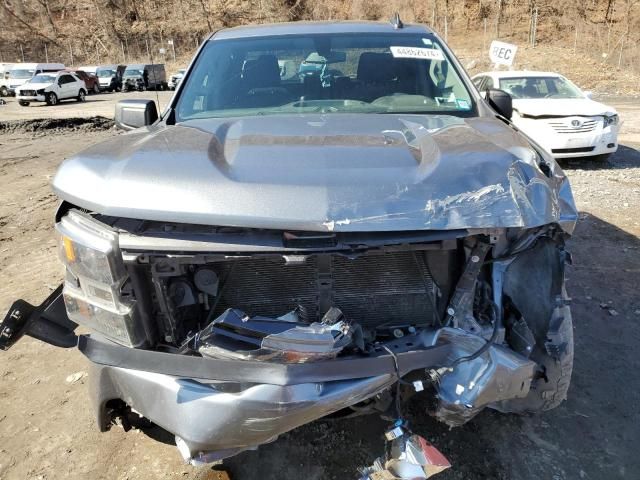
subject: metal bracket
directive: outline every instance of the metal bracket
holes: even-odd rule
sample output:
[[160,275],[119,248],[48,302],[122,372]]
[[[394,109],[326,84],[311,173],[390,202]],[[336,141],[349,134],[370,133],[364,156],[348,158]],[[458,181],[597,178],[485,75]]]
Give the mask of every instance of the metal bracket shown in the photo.
[[447,315],[445,325],[450,325],[457,328],[459,323],[466,315],[472,315],[472,311],[475,292],[476,281],[484,263],[487,254],[492,247],[489,243],[477,242],[471,251],[463,272],[457,285],[446,311]]

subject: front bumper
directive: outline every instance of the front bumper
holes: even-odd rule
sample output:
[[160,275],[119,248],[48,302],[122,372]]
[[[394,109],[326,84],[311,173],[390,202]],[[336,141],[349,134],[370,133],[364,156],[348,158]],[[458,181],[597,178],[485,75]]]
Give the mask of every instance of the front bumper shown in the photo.
[[[25,334],[60,347],[77,347],[92,362],[90,396],[100,429],[106,431],[118,414],[110,402],[119,401],[176,436],[176,442],[184,459],[193,464],[212,462],[271,441],[289,430],[382,394],[401,377],[411,373],[427,380],[425,371],[437,371],[459,358],[477,351],[487,341],[481,337],[456,328],[425,329],[384,344],[393,354],[382,348],[365,355],[352,355],[324,361],[288,364],[254,360],[225,360],[123,347],[93,335],[77,336],[73,333],[77,325],[67,318],[60,286],[41,306],[34,307],[21,300],[15,302],[0,327],[0,348],[7,349]],[[535,371],[535,363],[505,347],[493,344],[484,354],[445,375],[435,384],[445,421],[451,425],[463,423],[485,407],[490,407],[503,400],[524,397],[528,394]]]
[[285,386],[268,384],[211,383],[150,372],[93,364],[90,377],[91,381],[90,394],[100,427],[104,430],[110,420],[106,414],[106,401],[113,399],[123,399],[132,408],[179,438],[190,454],[185,458],[197,464],[202,451],[207,453],[207,462],[220,459],[274,440],[278,435],[351,405],[366,400],[392,385],[396,379],[390,374],[359,379],[317,383],[305,383]]
[[43,102],[47,101],[45,95],[38,95],[32,96],[34,95],[24,95],[26,96],[21,95],[17,95],[16,97],[18,101],[39,102]]
[[545,120],[525,118],[519,118],[514,121],[518,127],[541,146],[555,158],[563,158],[586,157],[613,153],[617,150],[619,125],[602,126],[601,121],[592,131],[571,133],[567,131],[559,133]]

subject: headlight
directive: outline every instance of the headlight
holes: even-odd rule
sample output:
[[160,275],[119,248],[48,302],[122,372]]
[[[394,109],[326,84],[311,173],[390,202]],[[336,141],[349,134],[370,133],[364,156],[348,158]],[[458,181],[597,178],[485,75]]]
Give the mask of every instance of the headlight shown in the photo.
[[618,123],[619,118],[617,114],[613,114],[615,115],[606,115],[604,118],[604,126],[605,128],[612,125],[617,125]]
[[141,328],[135,320],[135,305],[133,301],[123,299],[119,291],[127,278],[127,274],[118,245],[118,236],[116,232],[89,216],[76,211],[71,211],[55,226],[59,234],[59,252],[61,260],[67,269],[63,293],[66,307],[69,318],[77,323],[88,327],[121,344],[134,347],[141,344],[144,338]]

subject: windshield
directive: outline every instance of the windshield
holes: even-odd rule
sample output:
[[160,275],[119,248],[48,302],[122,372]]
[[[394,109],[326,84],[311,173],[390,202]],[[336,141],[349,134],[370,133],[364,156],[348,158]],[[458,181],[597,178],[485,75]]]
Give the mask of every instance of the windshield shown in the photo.
[[10,72],[9,78],[12,79],[26,79],[30,78],[34,75],[35,71],[34,69],[12,69]]
[[517,77],[500,79],[500,89],[504,90],[510,94],[514,99],[533,99],[548,98],[567,99],[584,98],[584,95],[577,86],[574,85],[563,77],[553,77]]
[[103,69],[105,70],[98,70],[97,75],[98,77],[103,78],[107,77],[111,77],[116,74],[114,70],[107,69]]
[[474,106],[471,95],[436,38],[430,35],[403,34],[394,32],[389,34],[298,35],[209,41],[187,79],[187,84],[176,106],[177,121],[196,118],[302,113],[448,113],[470,116]]
[[124,76],[142,76],[143,74],[143,70],[139,69],[126,69],[124,73]]
[[38,74],[33,77],[30,81],[30,83],[54,83],[56,78],[56,76],[55,75],[43,74]]

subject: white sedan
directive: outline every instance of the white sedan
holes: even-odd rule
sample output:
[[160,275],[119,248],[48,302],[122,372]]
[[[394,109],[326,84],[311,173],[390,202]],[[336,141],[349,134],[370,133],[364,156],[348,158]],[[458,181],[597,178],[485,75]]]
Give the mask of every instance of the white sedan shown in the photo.
[[603,160],[618,149],[619,116],[614,108],[592,100],[589,92],[584,92],[560,74],[548,72],[516,71],[495,71],[478,74],[473,77],[473,82],[482,93],[491,87],[503,90],[512,95],[514,112],[512,119],[514,124],[556,158],[579,157],[596,157]]
[[59,72],[43,73],[36,75],[27,82],[16,89],[16,96],[20,105],[27,106],[32,102],[45,102],[49,105],[56,105],[59,101],[67,99],[74,99],[78,101],[84,101],[86,96],[87,90],[84,81],[73,73],[64,71]]

